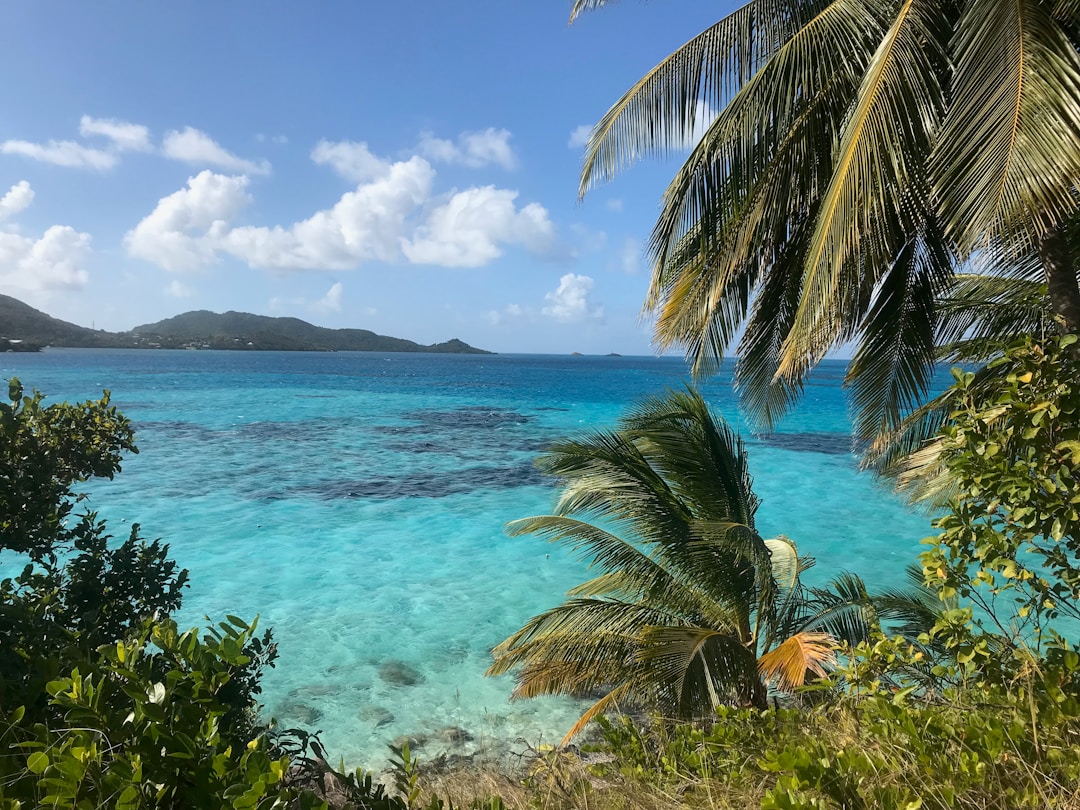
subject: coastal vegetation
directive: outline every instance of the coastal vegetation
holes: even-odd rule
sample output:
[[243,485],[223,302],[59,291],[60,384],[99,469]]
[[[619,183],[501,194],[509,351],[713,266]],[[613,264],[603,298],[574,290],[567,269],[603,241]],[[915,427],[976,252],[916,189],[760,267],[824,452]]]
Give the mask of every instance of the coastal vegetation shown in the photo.
[[[564,738],[564,745],[598,714],[625,706],[645,707],[663,717],[687,720],[711,719],[723,705],[767,706],[768,692],[789,694],[825,676],[836,662],[836,648],[865,641],[878,623],[876,605],[857,576],[843,575],[829,588],[806,588],[800,576],[814,564],[785,536],[763,539],[754,526],[759,499],[754,495],[745,449],[739,437],[712,413],[699,393],[689,388],[645,401],[625,416],[616,429],[558,443],[538,458],[540,469],[558,479],[562,489],[554,514],[515,521],[508,526],[510,535],[536,534],[580,554],[600,575],[572,590],[566,603],[537,616],[495,648],[492,675],[518,669],[517,699],[544,694],[603,694]],[[904,613],[905,598],[920,608],[919,596],[891,596],[887,613]]]
[[[950,808],[1080,808],[1080,606],[1080,300],[1076,179],[1080,174],[1080,8],[1074,0],[856,1],[752,0],[664,60],[616,104],[591,135],[581,192],[645,154],[683,145],[709,109],[717,114],[668,188],[652,241],[653,275],[646,306],[656,314],[659,344],[685,347],[695,374],[708,375],[735,346],[736,378],[747,414],[769,427],[793,404],[815,362],[842,342],[857,346],[848,374],[856,439],[868,444],[868,461],[939,508],[907,589],[881,592],[840,571],[825,588],[803,584],[811,562],[788,537],[762,538],[745,447],[693,388],[646,400],[613,428],[557,442],[538,461],[561,488],[553,513],[511,522],[511,535],[536,535],[578,553],[598,574],[494,648],[490,674],[516,673],[518,699],[560,692],[594,700],[558,748],[533,752],[520,773],[484,780],[472,769],[437,775],[417,764],[407,742],[395,749],[390,792],[362,771],[346,775],[308,732],[277,728],[258,713],[260,678],[278,659],[272,636],[254,621],[229,615],[202,631],[181,629],[173,619],[188,579],[159,541],[144,541],[136,525],[119,541],[83,502],[79,485],[119,473],[122,454],[136,452],[131,424],[108,401],[46,406],[14,380],[0,411],[0,549],[21,571],[0,581],[0,808],[47,807],[451,807],[575,807]],[[241,341],[272,320],[240,314],[191,313],[144,328],[169,339]],[[927,404],[933,373],[942,359],[961,363],[950,388]],[[294,349],[329,332],[289,320]],[[604,0],[577,0],[576,14]]]
[[[903,425],[904,416],[923,402],[937,361],[984,361],[1042,319],[1066,334],[1080,332],[1080,288],[1077,283],[1076,177],[1080,175],[1080,32],[1076,6],[1069,2],[976,0],[883,2],[751,0],[673,52],[626,92],[597,124],[587,145],[580,188],[582,194],[648,154],[691,151],[665,191],[649,248],[653,274],[646,300],[660,348],[684,348],[697,375],[710,374],[727,353],[737,357],[735,376],[745,414],[768,429],[800,395],[806,374],[829,350],[848,343],[855,347],[848,374],[856,439],[880,443],[870,463],[894,461],[896,440],[903,456],[940,427],[948,409]],[[606,1],[576,0],[571,18]]]

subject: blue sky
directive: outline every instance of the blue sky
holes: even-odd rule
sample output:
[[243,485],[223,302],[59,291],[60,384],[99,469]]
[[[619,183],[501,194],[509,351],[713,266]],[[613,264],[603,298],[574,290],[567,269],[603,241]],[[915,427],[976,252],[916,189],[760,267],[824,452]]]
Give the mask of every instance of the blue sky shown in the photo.
[[0,45],[6,79],[0,93],[0,291],[70,321],[118,331],[195,308],[297,316],[324,326],[365,328],[426,343],[456,338],[500,352],[652,353],[649,325],[639,317],[648,279],[642,253],[663,188],[678,158],[646,162],[577,201],[581,127],[590,127],[628,87],[665,55],[730,9],[730,5],[689,1],[644,3],[626,0],[567,25],[568,2],[301,3],[297,2],[69,3],[27,1],[7,4]]

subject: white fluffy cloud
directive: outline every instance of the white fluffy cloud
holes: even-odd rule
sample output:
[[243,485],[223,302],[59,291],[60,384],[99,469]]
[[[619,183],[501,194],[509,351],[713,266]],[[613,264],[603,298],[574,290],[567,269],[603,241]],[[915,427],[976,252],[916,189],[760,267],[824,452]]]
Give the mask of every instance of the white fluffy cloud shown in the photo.
[[[17,295],[46,293],[59,289],[76,289],[84,286],[88,278],[87,271],[82,266],[91,253],[91,237],[68,226],[53,225],[37,238],[10,230],[0,230],[0,290]],[[34,194],[28,182],[23,181],[11,187],[0,201],[0,217],[7,218],[15,215],[31,204]]]
[[407,219],[429,196],[434,173],[427,161],[414,156],[411,160],[393,164],[385,177],[357,187],[355,191],[345,193],[334,206],[288,227],[239,227],[227,233],[221,241],[221,248],[254,267],[281,270],[330,269],[351,269],[368,260],[393,261],[400,255],[400,240],[407,227]]
[[170,131],[165,135],[162,145],[162,154],[169,158],[197,165],[212,166],[246,174],[269,174],[271,169],[270,164],[265,160],[257,163],[237,156],[227,150],[202,131],[189,126],[180,131]]
[[118,154],[127,151],[152,152],[148,127],[116,119],[101,119],[83,115],[80,120],[79,133],[84,137],[105,137],[108,143],[105,149],[70,140],[50,140],[40,143],[23,140],[9,140],[0,142],[0,153],[21,156],[63,167],[105,170],[113,168],[119,161]]
[[213,262],[221,239],[228,227],[228,222],[251,200],[247,192],[248,179],[243,176],[224,176],[206,170],[188,180],[187,187],[160,200],[154,210],[126,235],[125,244],[130,255],[150,261],[167,270],[176,272],[194,270]]
[[101,136],[110,140],[117,151],[132,151],[147,152],[152,151],[149,135],[149,129],[145,126],[116,119],[98,119],[84,114],[80,120],[80,134],[84,137]]
[[430,159],[441,162],[459,164],[474,168],[496,165],[506,169],[514,169],[517,164],[517,159],[509,143],[511,133],[505,129],[488,128],[482,131],[461,133],[456,141],[436,138],[429,133],[422,136],[420,144],[420,152]]
[[341,282],[335,282],[329,289],[326,294],[313,305],[313,309],[318,312],[339,312],[342,310],[343,296],[343,286]]
[[32,202],[35,195],[29,183],[24,180],[14,185],[10,189],[0,200],[0,220],[5,220],[16,215],[27,208]]
[[591,125],[583,124],[576,127],[571,133],[568,140],[568,147],[574,149],[582,148],[587,144],[593,128]]
[[188,187],[160,200],[155,210],[127,234],[128,253],[174,271],[192,270],[212,263],[225,253],[253,267],[277,271],[353,269],[369,261],[398,261],[454,267],[480,266],[501,255],[505,245],[518,245],[538,255],[551,255],[558,239],[545,207],[535,203],[517,207],[517,191],[485,186],[452,193],[442,201],[431,197],[436,170],[420,155],[394,162],[377,157],[364,143],[321,141],[313,149],[311,158],[359,184],[331,206],[289,226],[234,225],[233,218],[251,200],[246,191],[247,177],[219,175],[207,170],[190,179]]
[[588,276],[569,273],[562,276],[557,289],[546,294],[545,299],[548,303],[542,308],[542,313],[563,322],[570,322],[603,317],[602,307],[594,306],[589,302],[589,296],[595,285],[594,280]]
[[88,279],[88,272],[81,266],[90,254],[91,237],[87,234],[78,232],[69,226],[53,225],[38,239],[8,232],[0,232],[0,289],[16,292],[46,292],[58,289],[76,289],[84,286]]
[[50,140],[44,143],[36,143],[23,140],[7,140],[0,143],[0,153],[25,157],[38,161],[66,167],[108,170],[117,164],[117,156],[110,152],[94,148],[72,141],[62,141]]
[[331,166],[339,175],[353,182],[360,183],[383,177],[390,171],[390,164],[374,155],[369,149],[366,143],[349,141],[333,142],[321,140],[312,151],[311,158],[317,164]]
[[456,193],[444,204],[434,209],[424,224],[417,229],[413,240],[402,242],[402,249],[407,258],[414,263],[461,267],[481,266],[500,256],[502,244],[521,244],[534,253],[546,253],[555,243],[554,228],[545,209],[534,202],[518,209],[514,206],[518,192],[486,186]]

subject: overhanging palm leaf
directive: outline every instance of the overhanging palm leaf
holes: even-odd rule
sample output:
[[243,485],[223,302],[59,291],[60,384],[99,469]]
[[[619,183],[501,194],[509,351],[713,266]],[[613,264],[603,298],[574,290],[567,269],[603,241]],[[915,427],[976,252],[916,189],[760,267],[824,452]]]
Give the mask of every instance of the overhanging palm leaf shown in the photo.
[[[1080,331],[1080,287],[1077,283],[1075,217],[1080,208],[1080,2],[1070,0],[759,0],[744,6],[671,55],[612,107],[593,133],[582,174],[582,192],[651,151],[683,150],[702,102],[719,112],[668,188],[650,245],[654,271],[645,306],[655,312],[658,346],[683,346],[697,376],[711,374],[738,340],[737,384],[749,415],[766,428],[799,396],[804,375],[832,347],[856,339],[857,360],[851,376],[859,437],[874,440],[904,432],[916,422],[903,417],[927,395],[937,353],[930,351],[930,337],[948,343],[954,359],[972,358],[970,341],[981,327],[998,338],[1045,322],[1050,311],[1059,329]],[[1049,282],[1044,312],[1018,285],[984,298],[997,314],[949,307],[955,272]],[[601,0],[578,0],[573,15],[606,4]]]

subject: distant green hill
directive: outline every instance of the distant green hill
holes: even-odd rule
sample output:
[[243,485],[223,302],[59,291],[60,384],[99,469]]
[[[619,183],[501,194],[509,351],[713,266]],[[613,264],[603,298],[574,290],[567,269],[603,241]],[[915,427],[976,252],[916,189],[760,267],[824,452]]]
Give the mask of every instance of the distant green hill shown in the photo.
[[129,347],[133,345],[131,338],[101,330],[93,330],[54,318],[12,297],[0,294],[0,339],[7,341],[20,341],[38,346],[51,345],[55,346],[96,348]]
[[491,354],[456,339],[428,346],[359,329],[325,329],[295,318],[277,318],[234,312],[219,314],[206,311],[189,312],[156,323],[139,326],[129,332],[114,333],[90,329],[56,319],[8,296],[0,295],[0,350],[23,350],[37,346],[105,348],[194,348],[240,350],[343,351],[416,352]]

